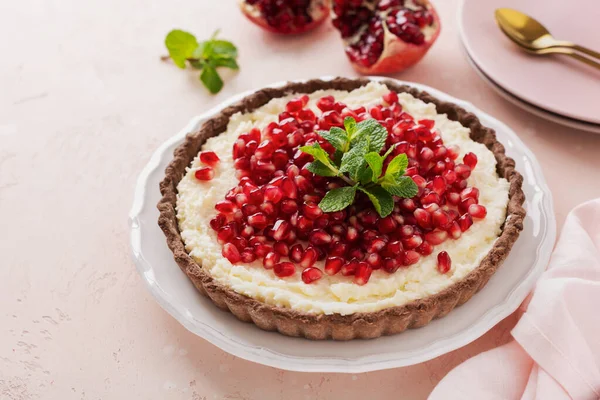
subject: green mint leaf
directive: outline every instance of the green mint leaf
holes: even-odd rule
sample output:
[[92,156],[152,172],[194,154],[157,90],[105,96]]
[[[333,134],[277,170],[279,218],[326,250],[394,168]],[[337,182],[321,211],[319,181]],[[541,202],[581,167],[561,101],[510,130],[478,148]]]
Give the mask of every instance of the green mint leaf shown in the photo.
[[372,167],[367,166],[366,168],[361,168],[358,173],[357,175],[357,179],[361,184],[362,185],[366,185],[372,182],[373,176],[373,172],[371,168]]
[[356,124],[357,126],[356,120],[352,117],[346,117],[344,120],[344,126],[346,131],[350,137],[353,135],[356,129]]
[[351,144],[357,143],[367,136],[370,140],[369,151],[379,153],[384,146],[386,142],[388,135],[386,128],[381,125],[374,119],[370,119],[359,122],[356,126],[356,130],[351,137]]
[[239,66],[234,58],[213,58],[208,62],[214,67],[224,67],[229,68],[234,70],[238,70]]
[[342,129],[338,127],[333,127],[328,131],[318,131],[317,133],[326,140],[336,149],[343,152],[346,148],[348,140],[346,132]]
[[200,70],[204,68],[206,62],[199,60],[190,59],[189,64],[195,69]]
[[347,207],[353,203],[356,191],[356,186],[348,186],[329,190],[320,202],[319,207],[322,211],[327,212],[334,212],[342,210]]
[[204,85],[212,94],[216,94],[222,89],[223,85],[223,81],[214,67],[209,65],[205,65],[200,76],[200,80]]
[[165,46],[167,47],[170,57],[177,66],[183,69],[186,65],[186,59],[192,57],[194,50],[198,47],[198,43],[194,35],[181,30],[172,30],[167,35],[165,39]]
[[338,150],[336,150],[333,157],[333,161],[335,165],[339,167],[341,164],[341,160],[344,153],[342,151]]
[[414,181],[410,177],[406,176],[401,176],[394,179],[390,177],[389,179],[387,174],[386,177],[381,184],[383,188],[393,195],[405,198],[411,198],[417,195],[418,191],[418,187]]
[[372,173],[372,181],[377,183],[378,178],[381,176],[382,172],[384,158],[375,152],[370,152],[365,155],[365,159],[367,163],[371,169]]
[[228,41],[222,40],[212,40],[212,50],[213,54],[222,56],[223,57],[225,56],[229,58],[237,58],[238,54],[238,51],[235,45]]
[[317,175],[326,177],[337,176],[336,172],[331,169],[319,161],[312,161],[314,162],[307,164],[307,169],[311,172]]
[[368,150],[369,141],[366,139],[356,144],[347,152],[343,154],[340,168],[340,172],[347,172],[353,180],[356,177],[360,169],[364,167],[365,163],[365,159],[364,158]]
[[379,186],[374,186],[369,188],[361,187],[357,188],[367,195],[373,204],[375,209],[381,217],[385,217],[389,215],[393,211],[394,207],[394,203],[392,195],[387,191],[383,188]]
[[406,169],[408,165],[408,159],[406,154],[399,154],[390,162],[386,170],[386,176],[390,175],[391,176],[401,175]]
[[319,161],[326,166],[332,169],[337,170],[332,164],[331,160],[327,152],[320,147],[319,143],[315,143],[311,146],[303,146],[299,148],[302,152],[309,154],[313,156],[315,160]]

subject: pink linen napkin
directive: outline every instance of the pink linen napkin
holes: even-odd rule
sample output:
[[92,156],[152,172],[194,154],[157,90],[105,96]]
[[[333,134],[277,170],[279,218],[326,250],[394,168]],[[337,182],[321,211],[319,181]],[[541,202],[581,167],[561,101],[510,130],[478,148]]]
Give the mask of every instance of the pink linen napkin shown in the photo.
[[430,395],[429,400],[478,399],[526,400],[579,399],[600,399],[600,198],[577,206],[568,216],[547,270],[538,281],[527,309],[511,333],[515,340],[507,344],[480,354],[462,363],[445,376]]

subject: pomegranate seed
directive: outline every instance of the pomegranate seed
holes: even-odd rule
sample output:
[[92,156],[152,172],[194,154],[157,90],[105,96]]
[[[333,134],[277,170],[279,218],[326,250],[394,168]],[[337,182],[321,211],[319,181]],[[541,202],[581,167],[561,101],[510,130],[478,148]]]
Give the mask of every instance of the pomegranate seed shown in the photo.
[[249,238],[255,234],[254,229],[250,226],[247,225],[241,230],[240,235],[245,238]]
[[396,92],[391,91],[383,95],[383,100],[389,105],[391,105],[395,103],[398,103],[398,96]]
[[478,159],[476,155],[474,153],[470,152],[469,151],[463,158],[463,160],[464,164],[468,166],[472,170],[474,169],[477,164]]
[[401,207],[406,211],[410,212],[414,212],[417,207],[417,206],[413,200],[412,199],[408,199],[404,198],[406,199],[402,199],[400,203]]
[[222,251],[222,255],[226,258],[233,264],[238,262],[241,260],[241,256],[239,251],[236,247],[236,246],[231,243],[227,243],[223,245]]
[[458,158],[460,151],[459,147],[456,145],[451,145],[447,147],[447,154],[450,159],[454,160]]
[[316,261],[318,257],[317,251],[313,247],[309,246],[308,246],[304,252],[301,259],[299,263],[303,268],[306,268],[312,266]]
[[355,275],[355,273],[358,267],[359,262],[355,260],[352,260],[347,262],[342,265],[341,270],[342,275],[346,276],[350,276]]
[[294,113],[300,111],[304,106],[303,102],[301,98],[295,98],[291,100],[286,104],[286,110],[290,113]]
[[272,202],[268,201],[266,201],[260,205],[260,208],[265,215],[269,217],[271,217],[275,216],[277,211],[275,206]]
[[443,251],[438,254],[437,258],[438,262],[437,267],[440,273],[447,273],[451,268],[451,259],[449,255],[446,251]]
[[462,231],[458,223],[459,222],[452,222],[448,230],[449,235],[454,239],[458,239],[462,235]]
[[258,258],[259,257],[263,257],[265,256],[273,250],[271,246],[261,243],[257,243],[259,244],[254,245],[254,251]]
[[432,214],[431,213],[433,226],[440,228],[446,228],[450,225],[451,221],[447,213],[441,210],[436,210],[438,211],[434,211]]
[[413,226],[407,225],[405,225],[401,227],[400,231],[400,235],[404,238],[408,238],[414,235],[414,230]]
[[281,188],[271,185],[269,185],[265,187],[264,192],[264,199],[267,201],[271,201],[271,202],[276,204],[277,203],[281,200],[283,196],[283,192]]
[[[296,185],[292,179],[285,177],[282,181],[281,185],[281,189],[285,198],[294,199],[298,198],[297,197],[297,189]],[[294,177],[297,178],[299,177]]]
[[476,201],[480,200],[479,199],[479,191],[477,188],[473,187],[468,187],[461,191],[460,196],[461,200],[464,200],[468,198],[472,198]]
[[368,282],[372,273],[372,268],[365,262],[359,262],[355,274],[355,283],[362,286]]
[[287,221],[279,219],[275,223],[273,227],[273,239],[277,241],[279,241],[284,240],[289,232],[290,226],[290,225]]
[[316,105],[321,111],[325,112],[333,109],[333,105],[335,101],[334,97],[332,96],[324,96],[317,101]]
[[258,146],[254,154],[254,155],[257,159],[258,160],[266,160],[270,159],[273,154],[274,150],[275,152],[275,147],[272,142],[268,140],[263,140]]
[[355,258],[359,260],[361,260],[363,259],[365,255],[363,251],[361,249],[357,248],[354,248],[350,250],[349,255],[351,258]]
[[248,216],[256,213],[259,212],[259,207],[253,204],[251,204],[247,203],[249,204],[244,204],[242,207],[242,212],[244,216]]
[[309,284],[322,278],[322,271],[317,268],[313,267],[309,267],[305,269],[304,269],[301,276],[304,283]]
[[450,185],[457,181],[457,175],[455,171],[451,170],[446,170],[448,171],[444,171],[443,175],[442,175],[446,182],[446,183]]
[[382,239],[378,238],[374,238],[371,242],[367,249],[368,253],[376,253],[380,251],[386,246],[386,242]]
[[259,212],[248,217],[248,224],[253,227],[257,229],[262,229],[266,227],[267,225],[267,218],[265,214]]
[[393,273],[397,271],[401,264],[398,259],[399,258],[386,258],[383,263],[383,268],[386,272],[391,273]]
[[216,153],[212,151],[201,151],[199,157],[201,162],[212,167],[214,167],[220,160]]
[[434,192],[441,196],[446,190],[446,183],[445,179],[441,176],[435,176],[432,182],[432,188]]
[[250,263],[255,261],[256,260],[256,256],[250,248],[248,248],[240,253],[241,261],[243,261],[245,263]]
[[473,224],[473,220],[470,214],[466,213],[465,213],[458,219],[458,223],[462,232],[464,232],[468,230],[472,225]]
[[274,273],[279,277],[288,277],[294,274],[295,273],[295,269],[294,265],[290,262],[281,262],[276,264],[275,264],[273,268]]
[[370,253],[365,260],[367,264],[369,264],[372,268],[373,269],[377,269],[381,268],[382,264],[382,258],[379,254],[375,253]]
[[294,200],[290,199],[285,199],[281,201],[280,208],[281,212],[285,214],[293,214],[298,210],[298,206],[296,202]]
[[487,213],[487,211],[485,207],[481,205],[477,204],[471,204],[468,208],[468,212],[471,216],[475,218],[482,219],[486,217]]
[[275,251],[276,252],[282,256],[288,256],[289,254],[289,246],[284,242],[276,242],[273,246],[273,247]]
[[286,151],[281,149],[279,149],[274,152],[272,157],[273,163],[274,164],[276,168],[281,169],[285,167],[287,165],[289,158]]
[[416,263],[420,260],[420,255],[418,252],[411,250],[407,250],[404,254],[403,260],[403,264],[406,266],[412,265]]
[[389,242],[386,247],[386,251],[387,251],[395,256],[399,255],[403,250],[403,246],[401,241],[396,240],[396,241]]
[[242,139],[237,139],[233,146],[233,158],[234,160],[244,156],[245,154],[246,142]]
[[244,152],[244,153],[246,156],[247,157],[251,157],[255,152],[258,146],[258,142],[252,140],[248,142],[247,141],[246,146]]
[[426,229],[430,228],[431,226],[431,217],[430,213],[425,210],[421,208],[417,208],[413,213],[418,225]]
[[477,203],[475,199],[471,198],[466,198],[459,203],[459,210],[464,213],[465,211],[466,213],[471,205],[475,205]]
[[305,202],[303,205],[303,212],[305,216],[309,219],[313,220],[318,218],[319,217],[323,214],[323,212],[318,206],[318,205],[312,202]]
[[335,256],[331,256],[326,259],[325,266],[325,272],[329,275],[334,275],[338,273],[341,269],[344,262],[343,258]]
[[392,216],[387,216],[387,217],[380,219],[378,223],[378,227],[380,232],[383,233],[390,233],[396,230],[397,226],[397,223]]
[[440,208],[438,204],[434,203],[430,203],[430,204],[423,205],[423,209],[429,213],[431,214],[436,211]]
[[310,233],[309,238],[310,243],[314,245],[318,246],[326,244],[331,243],[332,239],[331,235],[321,230],[315,229]]
[[421,236],[417,235],[413,235],[413,236],[403,240],[403,246],[408,249],[413,249],[419,246],[423,242],[423,238]]
[[230,240],[230,243],[235,245],[238,249],[240,251],[244,250],[247,247],[248,243],[247,239],[244,239],[246,238],[239,236],[237,236]]
[[225,225],[218,230],[217,234],[217,238],[218,242],[222,244],[230,240],[235,234],[235,232],[231,225]]
[[295,185],[300,192],[303,193],[308,193],[312,191],[313,187],[309,180],[305,177],[300,175],[295,177],[294,176],[294,181]]
[[211,219],[209,223],[212,229],[216,231],[217,230],[223,226],[227,221],[227,219],[225,215],[221,214],[217,214],[213,219]]
[[213,168],[209,167],[202,167],[197,170],[196,170],[194,175],[197,180],[205,181],[214,179],[214,172]]
[[430,255],[433,251],[433,246],[428,242],[424,241],[420,246],[415,249],[418,253],[424,256]]
[[446,231],[440,230],[435,230],[424,234],[424,237],[426,241],[433,245],[438,245],[442,243],[448,238],[448,234]]
[[426,179],[419,175],[413,175],[412,178],[416,185],[420,188],[425,188],[427,183]]
[[463,164],[459,164],[455,166],[455,171],[459,179],[467,179],[471,174],[471,168],[467,165]]
[[454,205],[458,205],[460,202],[461,201],[460,194],[459,194],[455,192],[447,192],[446,195],[446,199],[448,203]]
[[421,203],[423,204],[427,204],[434,203],[439,204],[441,201],[439,196],[436,192],[432,191],[421,196]]
[[302,259],[304,251],[302,245],[300,244],[294,244],[290,249],[290,251],[289,256],[292,261],[299,263]]
[[434,156],[434,152],[429,148],[427,147],[423,147],[420,152],[419,154],[419,158],[424,161],[428,161],[432,160]]
[[419,120],[418,123],[425,126],[425,127],[429,129],[433,129],[435,122],[434,120],[428,119],[422,119],[424,120]]
[[334,243],[331,247],[329,254],[333,256],[339,256],[344,257],[348,249],[348,245],[342,242],[339,242],[339,241]]

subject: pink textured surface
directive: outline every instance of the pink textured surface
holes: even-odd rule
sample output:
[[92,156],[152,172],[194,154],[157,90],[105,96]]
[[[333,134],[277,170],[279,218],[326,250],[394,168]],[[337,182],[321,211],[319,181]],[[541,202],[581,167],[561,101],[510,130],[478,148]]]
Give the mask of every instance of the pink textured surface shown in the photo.
[[[452,367],[473,355],[506,342],[517,317],[509,317],[476,342],[431,361],[411,367],[357,375],[292,373],[254,364],[229,355],[189,333],[156,304],[137,275],[129,254],[127,218],[135,179],[155,148],[196,114],[238,92],[285,79],[354,74],[343,53],[338,37],[328,23],[313,33],[297,38],[280,38],[261,33],[238,13],[234,2],[194,1],[150,2],[139,0],[48,1],[22,0],[0,14],[0,54],[4,54],[0,70],[0,288],[0,399],[265,399],[394,398],[423,399]],[[469,101],[510,125],[536,154],[541,163],[555,197],[559,227],[572,206],[600,195],[600,186],[596,184],[600,168],[600,137],[555,125],[528,114],[500,98],[470,69],[461,48],[456,27],[456,0],[437,1],[444,28],[438,42],[418,66],[395,77],[424,83]],[[182,71],[158,60],[165,33],[174,26],[190,30],[205,38],[217,27],[241,48],[241,72],[227,75],[225,89],[217,97],[208,96],[197,80],[197,73]]]
[[466,45],[472,58],[487,76],[511,93],[533,104],[559,114],[593,123],[600,123],[600,108],[596,102],[600,91],[600,71],[570,58],[566,56],[547,56],[543,57],[527,54],[507,38],[498,28],[494,19],[494,10],[503,7],[516,9],[534,17],[544,25],[557,40],[567,40],[600,52],[600,35],[595,27],[600,16],[600,6],[596,0],[578,0],[570,3],[574,20],[569,20],[561,0],[530,0],[525,2],[521,0],[465,0],[462,15]]

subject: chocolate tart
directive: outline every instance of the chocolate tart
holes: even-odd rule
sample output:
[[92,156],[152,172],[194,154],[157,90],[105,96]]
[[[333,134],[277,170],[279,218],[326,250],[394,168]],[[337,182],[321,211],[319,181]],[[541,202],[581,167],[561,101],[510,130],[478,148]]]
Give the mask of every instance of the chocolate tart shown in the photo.
[[332,89],[349,91],[367,85],[371,81],[365,78],[357,79],[336,78],[328,81],[319,80],[291,83],[279,88],[267,88],[257,91],[225,109],[207,121],[195,132],[190,133],[174,153],[174,157],[166,169],[164,178],[160,184],[162,197],[158,205],[160,213],[158,223],[165,235],[176,262],[201,293],[208,297],[221,309],[230,312],[242,321],[250,322],[267,331],[277,331],[285,335],[310,339],[332,339],[336,340],[365,339],[400,333],[409,328],[419,328],[433,320],[444,316],[467,301],[484,286],[506,258],[523,228],[525,211],[522,205],[525,198],[522,188],[523,177],[515,169],[515,161],[506,156],[504,147],[497,139],[494,131],[483,126],[475,115],[452,103],[438,100],[426,92],[388,80],[379,81],[391,90],[399,93],[406,92],[426,103],[434,103],[439,114],[447,114],[448,118],[470,129],[471,139],[485,145],[494,155],[497,162],[497,174],[509,182],[509,197],[505,222],[500,235],[480,265],[459,281],[437,293],[405,304],[367,313],[360,312],[348,315],[332,314],[307,314],[292,309],[274,306],[238,293],[214,279],[187,252],[179,230],[176,212],[177,186],[191,162],[209,137],[218,135],[226,130],[231,115],[240,112],[249,112],[267,103],[272,99],[292,93],[310,93],[323,89]]

